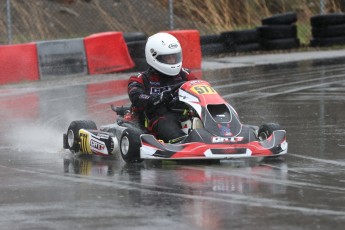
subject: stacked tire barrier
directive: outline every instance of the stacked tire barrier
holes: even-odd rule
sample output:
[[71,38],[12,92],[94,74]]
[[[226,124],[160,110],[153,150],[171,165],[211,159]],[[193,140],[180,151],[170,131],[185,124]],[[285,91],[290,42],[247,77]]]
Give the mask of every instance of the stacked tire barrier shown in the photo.
[[246,30],[239,30],[224,32],[220,33],[228,52],[242,52],[255,51],[260,50],[260,46],[258,38],[258,34],[256,29],[250,29]]
[[296,24],[297,18],[297,14],[294,12],[288,12],[290,13],[281,14],[262,19],[262,26],[258,27],[257,29],[261,47],[266,50],[284,49],[288,49],[297,48],[300,46],[300,42],[297,36],[297,28]]
[[128,33],[124,34],[124,38],[128,48],[129,53],[135,65],[130,71],[141,71],[147,69],[148,67],[145,56],[145,48],[147,37],[148,36],[144,33],[140,32],[131,32],[133,33]]
[[[14,83],[24,81],[42,80],[70,75],[102,74],[123,71],[142,71],[148,68],[145,57],[145,47],[147,39],[147,34],[140,32],[124,33],[120,32],[105,32],[96,34],[83,38],[47,41],[15,45],[0,45],[0,84]],[[177,37],[181,44],[183,51],[183,66],[190,69],[201,79],[201,66],[202,56],[263,50],[290,49],[300,47],[296,26],[297,14],[293,12],[283,14],[276,15],[262,19],[262,25],[254,29],[227,31],[218,34],[201,36],[197,30],[183,30],[165,31]],[[338,13],[323,15],[316,15],[311,18],[312,34],[311,46],[322,46],[341,45],[345,44],[345,14]]]
[[214,34],[212,35],[206,35],[200,36],[201,51],[203,56],[219,54],[227,51],[227,48],[220,34]]
[[313,38],[310,42],[311,47],[341,45],[345,44],[345,14],[339,13],[335,13],[333,14],[318,15],[311,17],[310,21],[312,28],[312,34]]

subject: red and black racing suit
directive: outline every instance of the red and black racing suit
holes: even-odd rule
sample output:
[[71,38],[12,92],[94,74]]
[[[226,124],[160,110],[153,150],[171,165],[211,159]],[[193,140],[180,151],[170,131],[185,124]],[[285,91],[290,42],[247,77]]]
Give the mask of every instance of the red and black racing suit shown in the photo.
[[142,123],[145,117],[149,120],[149,125],[148,130],[157,135],[157,138],[161,139],[166,142],[182,136],[186,134],[181,130],[181,126],[177,114],[169,110],[168,109],[166,104],[160,103],[158,105],[154,105],[150,99],[164,91],[169,90],[172,86],[184,81],[187,81],[196,79],[194,75],[190,73],[190,71],[184,68],[182,68],[179,74],[175,76],[164,75],[153,68],[149,68],[148,70],[135,76],[130,77],[128,85],[128,93],[132,106],[133,111],[137,112]]

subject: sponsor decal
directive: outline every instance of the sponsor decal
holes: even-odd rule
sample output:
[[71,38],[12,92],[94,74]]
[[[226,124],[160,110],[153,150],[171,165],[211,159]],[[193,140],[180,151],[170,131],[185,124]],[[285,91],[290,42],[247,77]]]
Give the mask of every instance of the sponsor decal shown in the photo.
[[80,142],[80,151],[83,153],[87,154],[91,154],[92,152],[88,143],[89,143],[89,137],[90,133],[85,130],[81,129],[79,132]]
[[241,137],[233,137],[229,138],[225,137],[213,137],[212,139],[212,143],[231,143],[229,142],[233,143],[242,141],[245,138]]
[[91,147],[101,151],[105,149],[106,148],[104,144],[96,141],[92,139],[90,141],[90,145]]
[[201,83],[203,83],[203,81],[201,80],[194,80],[190,81],[190,84],[193,85]]
[[205,85],[198,85],[200,86],[195,86],[191,87],[191,91],[192,91],[197,94],[201,95],[202,94],[216,94],[216,92],[211,86]]
[[230,130],[230,125],[228,124],[224,125],[222,124],[218,124],[218,127],[220,131],[220,134],[223,136],[231,136],[233,135]]
[[160,84],[160,82],[151,81],[150,84],[150,85],[159,86]]
[[173,43],[168,46],[171,50],[172,49],[178,48],[178,44],[174,43]]
[[140,99],[149,99],[149,95],[141,94],[139,96]]
[[164,91],[170,90],[170,87],[168,86],[164,86],[166,87],[151,87],[151,91],[150,94],[159,94],[163,92]]

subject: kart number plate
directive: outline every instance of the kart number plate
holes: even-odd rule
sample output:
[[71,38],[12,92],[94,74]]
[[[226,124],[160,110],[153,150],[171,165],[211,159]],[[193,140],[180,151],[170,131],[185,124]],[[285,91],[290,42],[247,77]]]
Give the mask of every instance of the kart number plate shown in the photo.
[[191,89],[194,93],[199,94],[216,94],[216,92],[211,86],[205,85],[200,85],[202,86],[198,85],[200,86],[195,86],[191,87]]

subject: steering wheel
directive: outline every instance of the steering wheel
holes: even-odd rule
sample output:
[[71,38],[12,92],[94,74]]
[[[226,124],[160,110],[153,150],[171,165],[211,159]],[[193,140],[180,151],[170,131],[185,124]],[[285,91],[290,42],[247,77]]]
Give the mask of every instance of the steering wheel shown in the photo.
[[[168,108],[173,111],[176,112],[183,112],[184,110],[185,109],[179,108],[174,108],[178,103],[179,102],[179,98],[178,97],[174,97],[172,101],[170,101],[169,105],[168,103]],[[178,83],[172,86],[170,90],[169,90],[172,95],[174,95],[175,92],[185,83],[187,82],[185,81]]]

